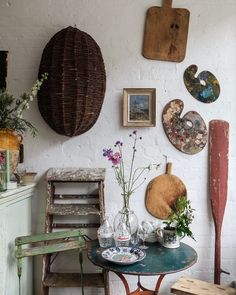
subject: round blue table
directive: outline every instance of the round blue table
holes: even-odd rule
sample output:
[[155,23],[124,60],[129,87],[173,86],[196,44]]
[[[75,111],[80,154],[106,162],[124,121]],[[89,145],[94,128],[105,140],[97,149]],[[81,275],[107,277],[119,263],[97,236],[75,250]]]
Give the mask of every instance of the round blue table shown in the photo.
[[[98,241],[93,241],[90,246],[88,252],[88,257],[92,262],[94,264],[101,267],[106,270],[111,271],[117,274],[120,278],[125,286],[126,294],[153,294],[157,295],[162,281],[165,275],[182,271],[190,267],[197,262],[197,254],[195,250],[191,247],[183,243],[181,243],[179,248],[173,249],[169,249],[164,247],[158,243],[152,243],[147,244],[149,248],[145,250],[146,256],[142,261],[135,263],[131,265],[119,265],[108,261],[102,258],[101,253],[105,249],[99,247]],[[140,282],[140,276],[153,276],[155,275],[159,275],[156,285],[155,290],[149,290],[143,287]],[[127,281],[123,274],[134,275],[138,276],[138,287],[136,291],[131,292]]]

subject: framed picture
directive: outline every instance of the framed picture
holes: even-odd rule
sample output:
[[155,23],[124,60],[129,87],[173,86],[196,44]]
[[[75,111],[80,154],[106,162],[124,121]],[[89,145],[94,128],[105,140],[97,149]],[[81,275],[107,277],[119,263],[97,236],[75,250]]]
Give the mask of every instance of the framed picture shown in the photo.
[[123,126],[138,127],[156,127],[156,88],[124,88],[123,93]]

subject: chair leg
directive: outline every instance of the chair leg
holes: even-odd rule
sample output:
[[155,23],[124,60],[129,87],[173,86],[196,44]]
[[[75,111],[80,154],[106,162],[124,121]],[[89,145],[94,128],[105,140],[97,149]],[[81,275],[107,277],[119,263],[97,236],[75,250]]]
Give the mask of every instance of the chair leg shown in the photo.
[[105,288],[105,295],[110,295],[109,282],[109,272],[105,270],[104,273]]
[[49,287],[43,287],[43,291],[42,295],[48,295],[49,293]]

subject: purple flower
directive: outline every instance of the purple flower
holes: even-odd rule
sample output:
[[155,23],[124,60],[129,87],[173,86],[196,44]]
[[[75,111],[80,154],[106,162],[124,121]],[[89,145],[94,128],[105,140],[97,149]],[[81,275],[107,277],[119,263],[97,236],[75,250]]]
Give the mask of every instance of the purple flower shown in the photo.
[[123,142],[119,141],[116,141],[115,146],[114,144],[115,148],[117,146],[123,146]]
[[111,161],[112,161],[112,163],[114,166],[119,165],[121,160],[121,156],[120,153],[117,152],[115,153],[111,155],[110,155],[108,159]]
[[109,156],[113,154],[113,151],[110,149],[103,149],[103,156],[106,157],[111,157]]
[[135,136],[137,134],[137,130],[134,130],[133,133]]

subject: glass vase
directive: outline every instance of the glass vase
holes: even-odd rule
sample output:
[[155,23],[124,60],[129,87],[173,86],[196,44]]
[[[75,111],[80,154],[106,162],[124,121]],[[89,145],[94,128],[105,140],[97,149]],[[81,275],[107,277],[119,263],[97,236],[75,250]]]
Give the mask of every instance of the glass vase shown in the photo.
[[[114,229],[114,234],[116,245],[117,243],[117,237],[123,235],[124,245],[122,246],[129,246],[129,245],[131,238],[137,234],[138,226],[139,225],[137,216],[136,215],[133,210],[130,210],[129,205],[129,197],[125,196],[124,197],[124,202],[122,210],[119,211],[116,216],[115,216],[113,225]],[[129,235],[129,242],[128,239],[128,233]]]

